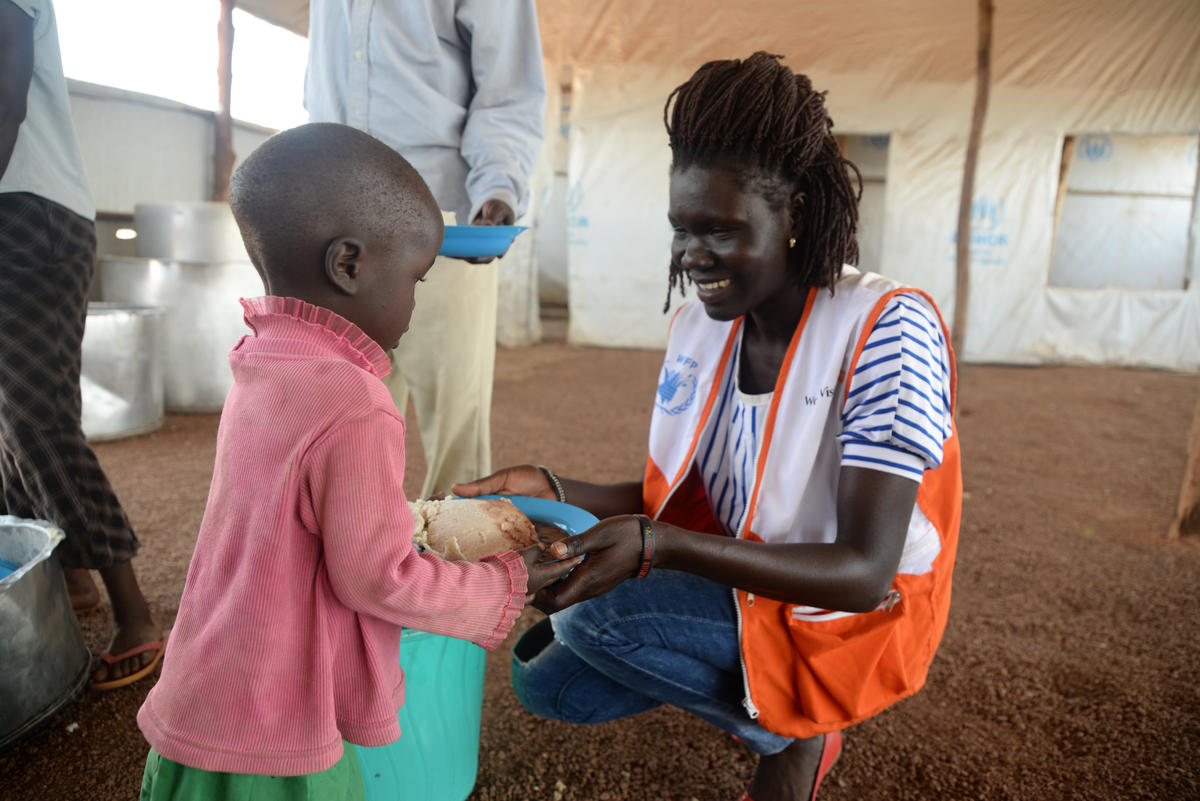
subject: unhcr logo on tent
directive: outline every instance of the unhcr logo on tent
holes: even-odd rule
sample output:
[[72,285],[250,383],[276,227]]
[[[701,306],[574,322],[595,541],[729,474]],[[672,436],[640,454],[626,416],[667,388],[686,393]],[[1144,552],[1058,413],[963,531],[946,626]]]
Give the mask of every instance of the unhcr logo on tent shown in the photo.
[[[987,195],[976,196],[971,206],[970,219],[970,258],[973,263],[987,265],[1001,265],[1006,261],[1009,239],[1003,228],[1005,220],[1005,202],[1004,198],[996,199]],[[957,231],[950,235],[951,250],[949,257],[950,261],[956,261]]]
[[1003,198],[997,201],[988,196],[984,195],[976,198],[973,202],[971,208],[971,231],[973,243],[976,233],[992,232],[1004,221],[1005,205]]
[[1077,150],[1080,155],[1093,162],[1112,159],[1113,154],[1113,144],[1111,138],[1105,135],[1087,135],[1080,140]]

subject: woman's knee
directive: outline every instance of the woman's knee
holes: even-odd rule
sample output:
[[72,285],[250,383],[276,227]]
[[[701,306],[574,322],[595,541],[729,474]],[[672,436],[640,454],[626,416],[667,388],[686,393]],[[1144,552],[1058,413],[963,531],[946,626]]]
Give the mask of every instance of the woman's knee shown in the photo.
[[538,717],[580,724],[601,723],[639,712],[658,704],[616,683],[579,657],[565,641],[556,635],[561,613],[556,613],[553,632],[548,619],[536,625],[523,635],[514,648],[511,666],[512,683],[515,695],[527,710]]

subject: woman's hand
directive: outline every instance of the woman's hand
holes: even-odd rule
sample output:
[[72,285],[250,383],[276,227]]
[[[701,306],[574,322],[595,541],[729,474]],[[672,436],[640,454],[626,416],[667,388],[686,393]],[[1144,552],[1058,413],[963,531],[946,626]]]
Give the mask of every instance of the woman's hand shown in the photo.
[[555,582],[560,580],[583,561],[583,557],[579,556],[555,561],[543,561],[550,559],[558,559],[547,552],[543,544],[535,544],[517,551],[524,559],[528,574],[526,603],[530,602],[538,591]]
[[604,594],[623,581],[634,576],[640,564],[642,551],[641,525],[638,519],[630,514],[603,519],[584,533],[557,541],[547,549],[546,557],[560,559],[587,557],[564,581],[542,589],[535,594],[533,605],[545,613],[554,612],[576,603]]
[[557,497],[546,476],[540,469],[532,465],[521,465],[505,468],[495,472],[488,476],[471,482],[453,485],[450,490],[454,495],[462,497],[474,497],[490,494],[508,494],[544,498],[555,501]]

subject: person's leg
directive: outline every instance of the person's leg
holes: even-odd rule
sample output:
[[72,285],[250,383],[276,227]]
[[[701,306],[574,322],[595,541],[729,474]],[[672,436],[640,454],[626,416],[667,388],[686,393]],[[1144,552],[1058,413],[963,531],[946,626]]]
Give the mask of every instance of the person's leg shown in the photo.
[[414,316],[393,357],[393,367],[401,375],[387,380],[401,414],[411,393],[428,469],[420,496],[448,491],[453,483],[476,479],[490,472],[490,416],[494,367],[497,289],[497,264],[475,265],[459,260],[440,257],[417,289]]
[[69,599],[73,609],[78,615],[95,610],[101,605],[101,599],[98,588],[89,571],[82,568],[72,568],[63,566],[63,572],[67,587]]
[[511,666],[512,683],[515,694],[527,710],[542,718],[581,724],[601,723],[633,715],[659,706],[660,702],[638,691],[619,684],[585,662],[553,635],[550,618],[545,618],[525,633],[514,648]]
[[[161,637],[136,584],[130,562],[139,545],[129,523],[80,427],[81,402],[79,380],[81,345],[86,314],[86,300],[94,269],[95,230],[91,222],[39,197],[0,195],[0,338],[0,476],[6,513],[49,520],[63,529],[67,537],[57,551],[65,567],[101,569],[112,602],[116,631],[108,651],[117,654]],[[99,669],[98,680],[127,676],[155,659],[151,651]]]
[[[522,701],[543,716],[583,722],[597,722],[627,715],[664,703],[683,708],[736,736],[758,753],[775,753],[789,746],[790,739],[768,732],[751,719],[742,705],[744,694],[736,616],[730,588],[686,573],[662,570],[641,579],[626,581],[605,595],[551,615],[554,640],[539,648],[549,638],[536,627],[523,637],[514,654],[514,684]],[[620,691],[634,696],[614,702]]]
[[761,756],[750,791],[753,801],[778,801],[811,796],[825,738],[792,739],[769,732],[748,716],[742,704],[744,689],[736,615],[730,588],[680,571],[652,571],[645,579],[627,581],[603,596],[556,613],[527,632],[514,648],[513,685],[521,702],[541,717],[591,724],[619,718],[665,703],[685,709],[732,734]]
[[[815,797],[820,780],[836,760],[840,749],[840,733],[835,733],[803,739],[795,739],[787,748],[776,754],[762,755],[746,796],[751,801],[791,801],[795,799],[809,800]],[[826,737],[837,738],[836,743],[832,740],[827,744]]]

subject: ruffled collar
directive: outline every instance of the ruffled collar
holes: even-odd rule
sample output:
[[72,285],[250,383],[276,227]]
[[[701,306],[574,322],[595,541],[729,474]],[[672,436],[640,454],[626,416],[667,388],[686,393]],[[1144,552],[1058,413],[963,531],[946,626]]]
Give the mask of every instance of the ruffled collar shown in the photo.
[[329,309],[309,303],[298,298],[266,295],[261,297],[240,299],[244,312],[245,323],[258,335],[258,329],[254,322],[269,318],[286,318],[300,321],[346,344],[350,353],[364,368],[381,378],[387,375],[391,370],[390,360],[384,349],[356,325]]

